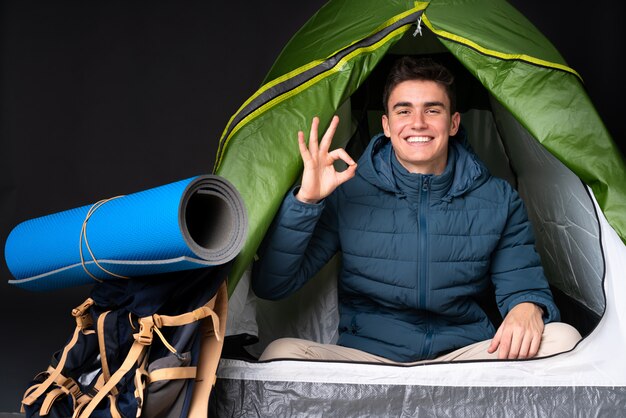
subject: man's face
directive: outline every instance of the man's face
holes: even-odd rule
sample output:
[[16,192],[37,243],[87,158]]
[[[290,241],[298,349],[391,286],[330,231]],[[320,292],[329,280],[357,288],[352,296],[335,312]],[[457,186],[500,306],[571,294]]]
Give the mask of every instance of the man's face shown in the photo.
[[390,139],[399,162],[411,173],[432,174],[440,174],[444,171],[447,160],[448,139],[458,131],[461,116],[456,112],[450,116],[450,102],[444,88],[434,81],[410,80],[399,83],[391,92],[388,102],[388,115],[383,115],[382,122],[384,133]]

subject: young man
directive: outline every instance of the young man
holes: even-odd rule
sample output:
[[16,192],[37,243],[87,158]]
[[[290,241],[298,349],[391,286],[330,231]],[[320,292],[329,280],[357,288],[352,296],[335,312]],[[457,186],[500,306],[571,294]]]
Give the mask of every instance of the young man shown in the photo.
[[[252,282],[255,293],[265,299],[280,299],[296,291],[338,251],[342,251],[342,264],[338,286],[340,319],[338,343],[330,345],[295,339],[279,339],[268,346],[260,359],[289,358],[390,362],[442,361],[491,358],[514,359],[541,356],[571,349],[581,337],[575,329],[562,323],[534,246],[534,235],[521,198],[506,181],[491,176],[481,161],[467,146],[460,130],[460,115],[457,111],[452,73],[432,60],[403,57],[395,63],[388,77],[383,96],[385,112],[382,118],[383,134],[374,137],[357,165],[343,149],[328,151],[339,120],[335,116],[318,144],[318,118],[314,118],[307,148],[303,132],[297,133],[304,169],[301,185],[288,194],[264,243]],[[477,302],[477,297],[493,283],[497,305],[504,319],[497,331]],[[338,173],[332,163],[341,158],[349,167]]]

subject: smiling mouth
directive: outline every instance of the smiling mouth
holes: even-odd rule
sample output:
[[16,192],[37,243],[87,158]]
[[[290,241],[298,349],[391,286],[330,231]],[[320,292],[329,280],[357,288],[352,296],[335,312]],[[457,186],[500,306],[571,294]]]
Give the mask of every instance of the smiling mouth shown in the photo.
[[405,140],[409,143],[425,143],[431,141],[432,139],[431,137],[419,136],[413,136],[408,138]]

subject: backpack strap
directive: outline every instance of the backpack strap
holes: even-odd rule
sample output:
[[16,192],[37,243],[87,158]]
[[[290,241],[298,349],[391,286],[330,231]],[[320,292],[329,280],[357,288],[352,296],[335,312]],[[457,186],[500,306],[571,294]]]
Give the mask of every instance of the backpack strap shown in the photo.
[[193,366],[187,367],[181,367],[163,368],[153,371],[148,374],[148,378],[150,382],[160,381],[164,380],[187,379],[196,378],[197,372],[197,367]]
[[[111,375],[107,357],[106,348],[106,340],[104,332],[105,326],[105,322],[107,315],[112,311],[106,311],[101,314],[98,317],[96,329],[97,331],[98,343],[100,354],[102,373],[102,375],[105,381],[109,380]],[[113,395],[117,395],[117,389],[113,387],[112,392]]]
[[226,327],[228,307],[228,301],[227,282],[225,279],[217,292],[215,297],[210,301],[211,307],[218,317],[218,321],[209,321],[208,318],[204,319],[201,326],[202,337],[201,346],[198,363],[198,369],[193,394],[189,411],[189,418],[206,418],[208,415],[208,406],[210,394],[216,380],[216,373],[222,351]]
[[137,401],[137,411],[136,415],[137,417],[141,416],[141,412],[144,405],[144,396],[147,385],[149,381],[149,375],[147,370],[148,356],[146,355],[140,365],[136,368],[135,373],[134,381],[135,385],[135,389],[134,394]]
[[60,358],[55,368],[48,370],[48,377],[41,383],[32,386],[35,389],[26,393],[22,401],[22,405],[32,405],[41,395],[45,393],[52,384],[56,383],[62,386],[62,383],[68,380],[61,373],[66,363],[69,352],[73,349],[77,342],[81,332],[86,334],[94,332],[87,329],[93,325],[93,321],[89,309],[94,303],[93,299],[88,298],[80,305],[72,310],[72,315],[76,320],[76,327],[70,341],[65,345]]

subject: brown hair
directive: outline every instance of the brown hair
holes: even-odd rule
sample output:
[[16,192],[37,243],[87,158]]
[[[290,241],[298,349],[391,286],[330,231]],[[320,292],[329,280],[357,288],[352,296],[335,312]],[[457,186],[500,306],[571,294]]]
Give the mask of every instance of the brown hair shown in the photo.
[[399,84],[405,81],[414,80],[418,80],[433,81],[444,87],[450,102],[450,114],[456,113],[456,95],[454,83],[454,76],[446,67],[430,58],[421,58],[410,56],[404,56],[395,61],[387,77],[383,92],[383,106],[385,114],[388,114],[388,100],[393,89]]

